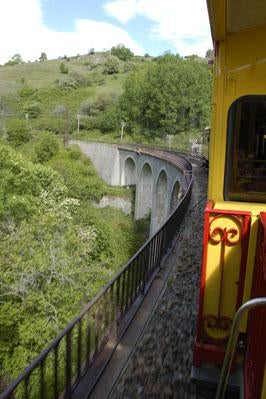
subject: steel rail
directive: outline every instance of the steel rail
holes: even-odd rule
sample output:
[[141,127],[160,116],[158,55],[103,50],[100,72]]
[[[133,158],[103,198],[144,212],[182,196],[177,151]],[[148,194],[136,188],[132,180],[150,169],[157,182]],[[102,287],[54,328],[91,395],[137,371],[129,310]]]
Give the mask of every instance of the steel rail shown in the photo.
[[252,299],[244,303],[237,311],[234,317],[228,342],[224,360],[222,368],[219,382],[216,394],[215,399],[223,399],[225,394],[228,382],[230,371],[232,364],[236,348],[239,331],[240,323],[244,315],[252,309],[259,306],[266,306],[266,297],[261,297],[263,298],[258,298]]

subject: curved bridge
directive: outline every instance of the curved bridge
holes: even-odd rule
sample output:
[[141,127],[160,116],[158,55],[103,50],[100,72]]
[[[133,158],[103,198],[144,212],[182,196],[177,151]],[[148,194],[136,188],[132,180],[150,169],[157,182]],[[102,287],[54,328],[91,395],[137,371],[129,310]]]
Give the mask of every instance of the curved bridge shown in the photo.
[[[89,396],[109,361],[123,335],[143,301],[148,290],[153,280],[163,265],[163,260],[175,241],[182,221],[188,207],[192,188],[192,165],[183,157],[165,150],[156,150],[145,147],[141,148],[117,147],[112,148],[108,146],[105,151],[109,152],[109,159],[104,153],[98,158],[99,166],[98,170],[102,168],[102,176],[109,173],[111,168],[117,165],[117,176],[112,176],[125,184],[132,184],[136,176],[140,175],[139,192],[145,191],[148,183],[152,181],[153,186],[149,188],[149,192],[156,195],[156,211],[162,205],[165,213],[172,212],[163,222],[161,213],[156,222],[163,223],[149,239],[106,286],[90,301],[79,315],[67,325],[65,329],[42,351],[15,381],[8,386],[0,395],[0,399],[8,399],[16,397],[33,398],[78,399]],[[144,215],[150,207],[150,202],[143,200],[141,211]],[[184,190],[181,200],[178,197],[177,180]],[[168,203],[166,207],[161,201],[167,189]],[[171,211],[171,200],[173,208],[176,200],[176,207]],[[93,149],[100,151],[100,146]],[[119,150],[122,155],[119,159]],[[181,180],[176,179],[177,175]]]
[[71,140],[69,144],[77,144],[83,153],[89,157],[103,179],[110,185],[131,186],[136,186],[134,218],[139,219],[150,216],[151,220],[150,229],[150,234],[154,234],[171,213],[176,208],[188,186],[188,180],[187,171],[188,162],[180,155],[174,155],[164,150],[155,149],[144,146],[133,146],[115,145],[100,143],[75,140]]

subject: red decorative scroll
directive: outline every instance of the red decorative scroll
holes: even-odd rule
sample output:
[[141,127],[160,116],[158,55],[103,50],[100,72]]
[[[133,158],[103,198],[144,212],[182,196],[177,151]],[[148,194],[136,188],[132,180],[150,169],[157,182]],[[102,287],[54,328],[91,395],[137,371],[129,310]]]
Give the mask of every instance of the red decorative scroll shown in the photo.
[[[218,214],[214,216],[209,224],[209,241],[215,245],[217,244],[221,244],[220,261],[220,278],[219,297],[217,315],[207,315],[203,318],[203,322],[204,334],[208,339],[215,342],[218,341],[225,341],[227,340],[232,322],[232,319],[226,316],[222,316],[222,302],[224,286],[224,277],[225,255],[225,251],[227,246],[231,247],[236,245],[240,243],[242,239],[244,226],[244,218],[240,215],[226,215],[226,219],[229,219],[234,222],[235,226],[228,229],[225,227],[217,226],[213,228],[214,222],[221,218],[225,218],[225,214]],[[227,332],[225,336],[219,339],[211,337],[208,333],[206,327],[210,329],[220,329]]]

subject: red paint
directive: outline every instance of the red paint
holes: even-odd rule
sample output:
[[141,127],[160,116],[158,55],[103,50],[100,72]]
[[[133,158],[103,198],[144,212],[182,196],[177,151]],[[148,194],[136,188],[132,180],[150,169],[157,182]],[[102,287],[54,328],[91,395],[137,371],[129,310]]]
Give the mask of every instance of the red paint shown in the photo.
[[[237,244],[241,241],[242,250],[240,264],[239,279],[237,283],[238,287],[236,303],[236,310],[242,304],[244,287],[249,238],[250,229],[251,213],[248,212],[229,210],[214,209],[214,201],[208,200],[204,216],[204,227],[202,269],[201,276],[200,293],[198,317],[197,325],[196,340],[194,350],[194,363],[197,367],[203,362],[207,362],[222,363],[225,350],[225,344],[228,334],[222,340],[217,340],[207,335],[204,326],[208,323],[208,328],[221,328],[229,333],[231,323],[231,319],[221,314],[221,303],[223,288],[223,272],[225,257],[225,246],[228,245],[232,246]],[[214,243],[221,243],[221,257],[220,261],[221,283],[219,293],[219,307],[217,311],[217,315],[207,315],[203,318],[204,291],[205,287],[208,244],[211,240]],[[231,229],[227,230],[221,227],[216,227],[212,232],[211,229],[212,222],[223,215],[225,215],[235,221],[237,229]],[[233,237],[239,235],[239,239],[234,241]]]
[[[244,373],[245,391],[245,399],[262,399],[261,395],[266,356],[266,309],[262,307],[251,311],[249,315],[247,329],[247,349],[245,359]],[[266,297],[266,213],[261,213],[260,218],[258,232],[256,254],[255,261],[251,294],[251,298],[262,297]]]

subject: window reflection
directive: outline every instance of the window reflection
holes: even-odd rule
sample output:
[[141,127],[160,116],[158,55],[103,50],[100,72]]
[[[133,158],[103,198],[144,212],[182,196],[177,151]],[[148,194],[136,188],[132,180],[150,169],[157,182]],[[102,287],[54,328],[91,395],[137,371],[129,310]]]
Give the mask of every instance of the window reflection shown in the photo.
[[229,113],[228,143],[227,150],[225,185],[225,199],[255,202],[266,202],[266,97],[257,96],[251,97],[244,97],[236,101],[231,107]]

